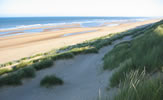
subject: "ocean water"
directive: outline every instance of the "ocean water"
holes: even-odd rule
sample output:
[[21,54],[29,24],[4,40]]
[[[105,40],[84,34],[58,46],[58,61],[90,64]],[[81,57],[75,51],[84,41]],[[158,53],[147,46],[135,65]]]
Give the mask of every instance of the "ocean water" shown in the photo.
[[97,24],[98,25],[104,22],[121,21],[130,20],[135,21],[139,21],[147,19],[146,17],[8,17],[4,18],[0,18],[0,29],[18,28],[32,27],[47,26],[56,25],[69,24],[74,23],[85,24],[89,26],[94,26],[94,24]]
[[[11,29],[15,29],[28,28],[36,27],[49,26],[53,26],[69,24],[80,24],[81,27],[94,27],[99,26],[106,22],[110,22],[123,21],[121,22],[130,21],[134,21],[132,22],[139,21],[143,21],[148,19],[150,18],[142,17],[9,17],[1,18],[0,16],[0,34],[7,34],[12,32],[1,32],[3,31]],[[24,30],[23,34],[24,33],[29,33],[40,32],[44,29],[33,29],[31,30]],[[111,24],[110,26],[112,26]],[[17,34],[19,34],[18,32]]]

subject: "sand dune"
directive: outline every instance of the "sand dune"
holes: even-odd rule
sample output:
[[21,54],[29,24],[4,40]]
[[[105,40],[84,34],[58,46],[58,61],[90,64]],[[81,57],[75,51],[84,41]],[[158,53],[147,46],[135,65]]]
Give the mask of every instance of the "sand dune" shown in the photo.
[[[18,98],[21,100],[53,100],[51,99],[58,100],[95,100],[97,99],[99,94],[99,89],[100,91],[100,95],[104,95],[102,97],[106,96],[105,92],[107,87],[109,83],[108,79],[109,79],[114,71],[104,71],[103,73],[102,66],[103,68],[103,63],[102,59],[105,54],[109,51],[117,44],[121,42],[128,41],[132,40],[131,36],[127,36],[120,40],[117,40],[113,42],[113,44],[100,49],[99,53],[95,54],[79,55],[72,59],[66,60],[60,60],[56,61],[54,66],[50,68],[39,71],[36,73],[36,77],[32,79],[24,81],[23,85],[15,87],[2,87],[0,90],[0,96],[2,100],[17,100]],[[58,86],[53,88],[45,89],[47,88],[40,87],[40,81],[43,77],[47,75],[52,75],[50,74],[55,74],[60,77],[64,80],[64,84],[62,86]],[[10,96],[7,95],[10,94]],[[108,93],[107,96],[109,96]]]

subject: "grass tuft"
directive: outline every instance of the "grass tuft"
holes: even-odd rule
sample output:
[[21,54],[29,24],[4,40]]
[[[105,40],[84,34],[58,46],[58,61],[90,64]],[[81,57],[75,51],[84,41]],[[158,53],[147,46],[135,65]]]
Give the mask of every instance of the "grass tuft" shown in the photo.
[[144,71],[140,73],[140,71],[136,70],[137,71],[132,71],[128,74],[127,74],[124,82],[122,83],[121,83],[119,92],[118,93],[115,97],[114,100],[162,100],[163,96],[162,94],[163,92],[163,84],[162,84],[160,79],[159,78],[153,79],[155,78],[150,78],[149,76],[145,74],[145,71]]
[[41,80],[40,85],[46,87],[50,87],[56,85],[62,85],[63,84],[63,80],[62,80],[54,75],[50,75],[46,76]]
[[14,72],[9,73],[6,75],[0,77],[0,86],[7,85],[21,85],[22,84],[21,80],[24,78],[30,78],[35,77],[35,69],[32,67],[25,67],[27,68],[23,68]]
[[31,64],[31,62],[21,62],[20,64],[16,65],[15,69],[23,68]]
[[65,53],[60,53],[53,56],[52,57],[53,60],[66,59],[73,58],[74,57],[73,53],[69,52],[63,52]]
[[39,70],[50,67],[53,65],[53,60],[49,59],[43,59],[45,60],[41,60],[40,62],[35,63],[31,65],[33,67],[37,70]]
[[30,78],[35,77],[35,69],[32,67],[27,67],[22,69],[23,73],[23,76],[22,77],[26,78]]
[[12,71],[12,69],[5,68],[1,68],[0,71],[0,75],[2,75],[6,73],[8,73]]
[[0,86],[7,85],[19,85],[23,83],[21,81],[23,73],[22,71],[18,71],[18,72],[11,73],[7,75],[0,78]]
[[118,69],[116,69],[118,70],[114,72],[110,80],[110,86],[113,87],[117,86],[119,83],[124,81],[126,73],[130,72],[133,68],[129,67],[131,66],[134,66],[132,60],[133,59],[127,59],[127,60],[120,64]]

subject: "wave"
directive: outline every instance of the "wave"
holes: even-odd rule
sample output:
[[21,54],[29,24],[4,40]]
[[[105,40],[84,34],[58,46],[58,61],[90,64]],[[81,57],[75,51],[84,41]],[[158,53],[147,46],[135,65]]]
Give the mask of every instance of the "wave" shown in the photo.
[[78,21],[66,22],[54,23],[40,24],[25,25],[21,25],[14,27],[4,28],[0,29],[1,32],[6,31],[8,31],[16,29],[32,28],[38,28],[36,27],[40,28],[38,27],[53,26],[63,25],[70,24],[81,24],[79,25],[90,23],[97,23],[102,24],[106,22],[121,22],[134,21],[132,22],[139,21],[144,21],[148,19],[146,18],[136,18],[134,19],[95,19],[91,20],[93,19],[82,21]]

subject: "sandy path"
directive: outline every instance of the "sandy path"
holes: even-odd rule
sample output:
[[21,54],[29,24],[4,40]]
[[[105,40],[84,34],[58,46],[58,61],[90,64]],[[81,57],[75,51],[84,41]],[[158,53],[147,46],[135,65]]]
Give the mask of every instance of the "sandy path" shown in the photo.
[[[112,45],[105,47],[101,49],[100,50],[98,54],[93,54],[81,55],[75,56],[75,58],[67,60],[60,60],[56,61],[54,66],[50,68],[37,72],[37,74],[35,78],[27,80],[25,80],[23,85],[22,86],[12,87],[4,87],[0,89],[0,100],[96,100],[100,89],[102,95],[103,94],[104,96],[104,92],[109,83],[108,84],[108,80],[112,74],[113,71],[107,72],[109,71],[103,71],[102,69],[103,63],[102,59],[105,54],[109,51],[117,44],[123,41],[127,41],[131,39],[130,35],[120,40],[115,41]],[[55,74],[63,79],[65,83],[61,86],[57,86],[49,89],[44,88],[39,86],[40,80],[46,75],[52,75],[50,74]]]

